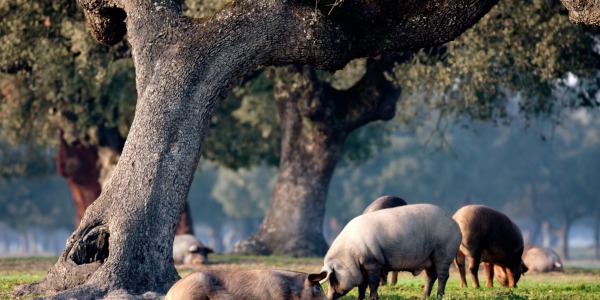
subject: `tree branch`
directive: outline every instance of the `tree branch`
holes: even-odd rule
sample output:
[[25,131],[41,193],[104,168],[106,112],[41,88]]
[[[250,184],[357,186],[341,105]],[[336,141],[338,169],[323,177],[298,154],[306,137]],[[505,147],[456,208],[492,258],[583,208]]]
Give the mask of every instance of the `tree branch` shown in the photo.
[[[316,1],[319,9],[315,10],[315,1],[301,0],[290,1],[278,0],[244,0],[235,2],[198,27],[197,35],[206,30],[216,30],[233,23],[246,23],[245,30],[249,27],[258,29],[268,23],[269,32],[249,30],[242,32],[222,32],[232,38],[242,39],[249,43],[264,43],[264,39],[271,41],[271,47],[263,48],[261,65],[306,64],[329,70],[339,69],[353,58],[378,55],[415,49],[441,44],[453,39],[480,19],[498,1],[494,0],[446,0],[404,1],[388,0],[370,1],[358,0],[332,1]],[[147,1],[125,1],[125,8],[119,6],[117,0],[78,0],[88,17],[88,23],[95,38],[104,44],[113,44],[119,41],[125,33],[124,23],[125,11],[129,30],[142,30],[147,33],[153,28],[174,28],[168,22],[181,25],[175,16],[180,16],[179,1],[162,1],[158,3]],[[158,33],[155,29],[153,34],[132,34],[143,40],[139,46]],[[165,13],[171,17],[161,17]],[[332,8],[333,2],[339,5]]]
[[594,0],[560,0],[569,12],[569,17],[571,21],[576,24],[584,24],[589,25],[600,26],[600,5]]

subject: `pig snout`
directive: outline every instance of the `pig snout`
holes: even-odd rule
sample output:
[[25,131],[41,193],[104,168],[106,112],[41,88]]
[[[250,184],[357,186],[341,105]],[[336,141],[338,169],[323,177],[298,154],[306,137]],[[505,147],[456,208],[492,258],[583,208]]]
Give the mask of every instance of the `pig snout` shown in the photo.
[[198,245],[194,245],[189,247],[188,252],[184,261],[184,263],[189,264],[195,265],[206,264],[208,263],[208,257],[209,249],[197,246]]

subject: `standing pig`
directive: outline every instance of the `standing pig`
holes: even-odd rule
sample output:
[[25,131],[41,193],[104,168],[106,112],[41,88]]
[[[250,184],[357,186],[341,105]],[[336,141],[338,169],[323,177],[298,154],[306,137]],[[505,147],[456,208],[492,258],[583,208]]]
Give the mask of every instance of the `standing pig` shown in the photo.
[[[401,206],[407,205],[407,203],[402,199],[398,197],[392,196],[382,196],[373,201],[363,212],[364,214],[376,211],[383,209]],[[387,282],[387,278],[388,272],[382,272],[380,283],[381,285],[385,285]],[[397,281],[398,272],[392,272],[392,276],[391,285],[396,285]]]
[[438,279],[438,295],[442,297],[449,274],[448,270],[459,248],[461,237],[459,228],[455,221],[440,208],[429,204],[415,204],[385,209],[361,215],[350,221],[334,241],[324,259],[323,271],[327,272],[329,286],[328,295],[330,299],[336,299],[346,294],[358,285],[358,299],[364,299],[367,285],[370,289],[370,299],[379,299],[377,291],[382,271],[410,271],[416,276],[425,269],[427,276],[423,297],[429,296],[434,282]]
[[174,239],[173,250],[173,259],[175,264],[204,264],[208,263],[208,259],[207,255],[210,253],[214,253],[212,249],[205,246],[193,235],[189,234],[185,234],[181,235],[176,235]]
[[165,300],[221,300],[270,299],[293,300],[328,300],[320,285],[319,281],[325,279],[326,273],[308,275],[304,273],[280,270],[217,270],[193,273],[178,281],[167,293]]
[[492,287],[494,274],[503,286],[516,287],[521,275],[527,271],[527,267],[523,263],[521,258],[524,247],[522,235],[517,225],[502,213],[482,205],[467,205],[458,210],[453,217],[459,225],[462,235],[462,241],[455,262],[461,278],[461,287],[466,287],[465,256],[469,261],[469,270],[471,274],[473,287],[479,287],[478,273],[479,265],[483,261],[486,274],[486,287]]
[[562,263],[558,254],[553,250],[549,248],[536,246],[532,246],[530,247],[526,247],[522,258],[525,265],[526,265],[530,272],[563,272],[563,268]]
[[382,196],[373,201],[370,205],[366,207],[362,214],[364,214],[376,211],[383,209],[390,208],[407,205],[407,203],[402,199],[398,197],[392,196]]

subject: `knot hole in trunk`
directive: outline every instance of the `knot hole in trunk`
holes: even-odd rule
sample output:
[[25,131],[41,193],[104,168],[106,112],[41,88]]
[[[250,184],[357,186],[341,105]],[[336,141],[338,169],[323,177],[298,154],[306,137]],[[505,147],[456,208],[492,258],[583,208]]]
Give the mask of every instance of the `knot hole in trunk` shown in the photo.
[[76,241],[68,255],[69,259],[78,265],[87,264],[98,262],[102,264],[109,257],[109,232],[107,226],[101,226],[91,229],[89,232],[85,233],[83,237]]

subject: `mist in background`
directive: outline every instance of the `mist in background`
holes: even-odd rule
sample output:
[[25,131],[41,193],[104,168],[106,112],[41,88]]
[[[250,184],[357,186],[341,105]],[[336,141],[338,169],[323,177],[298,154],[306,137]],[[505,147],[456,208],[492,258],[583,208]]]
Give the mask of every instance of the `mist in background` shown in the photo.
[[[431,203],[439,205],[450,214],[466,204],[484,204],[506,213],[521,227],[526,243],[553,247],[563,253],[565,238],[571,259],[596,259],[600,216],[600,118],[597,113],[579,109],[565,113],[559,124],[548,121],[518,121],[504,125],[480,124],[443,120],[412,130],[396,130],[390,135],[388,146],[363,163],[343,162],[337,169],[330,187],[324,226],[326,238],[330,243],[347,222],[359,214],[372,201],[383,194],[401,196],[409,203]],[[203,242],[221,253],[229,252],[236,242],[255,233],[269,205],[276,172],[274,167],[261,166],[233,171],[208,163],[201,163],[189,194],[191,213],[196,234]],[[67,238],[75,228],[75,209],[66,181],[58,174],[33,180],[19,179],[3,179],[0,183],[0,256],[41,255],[57,255],[62,251]],[[377,126],[370,126],[356,134],[377,134]]]

